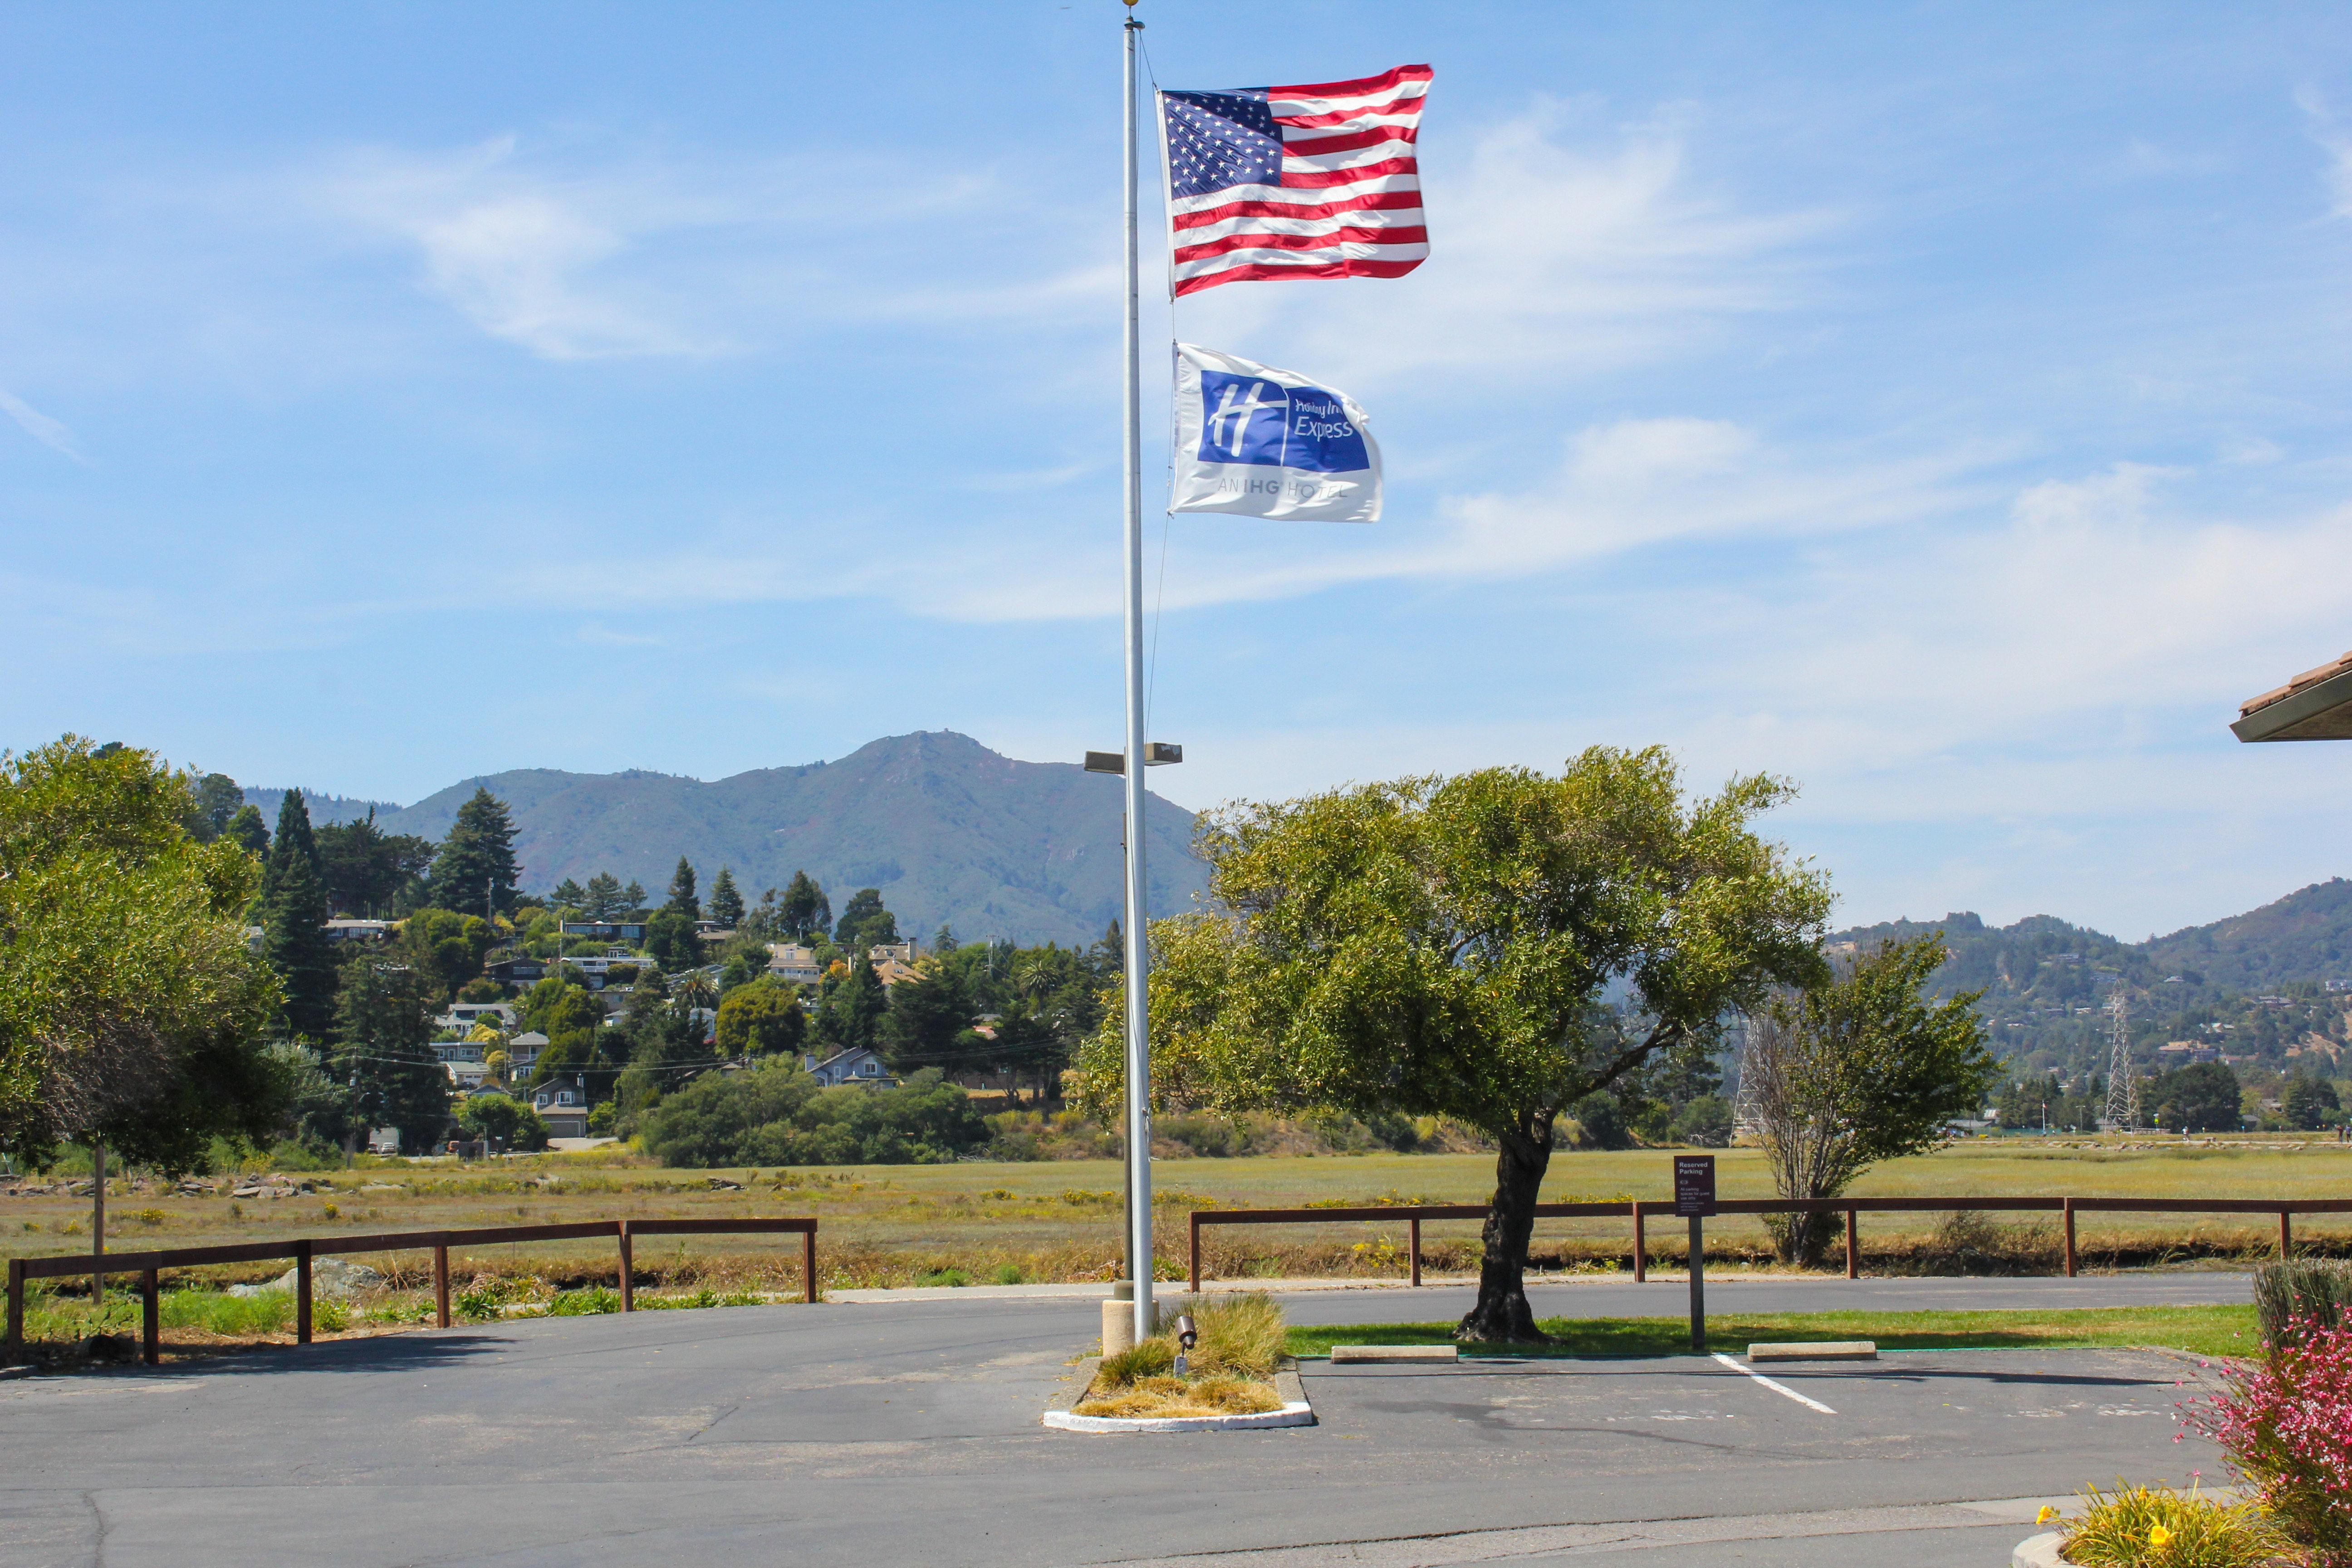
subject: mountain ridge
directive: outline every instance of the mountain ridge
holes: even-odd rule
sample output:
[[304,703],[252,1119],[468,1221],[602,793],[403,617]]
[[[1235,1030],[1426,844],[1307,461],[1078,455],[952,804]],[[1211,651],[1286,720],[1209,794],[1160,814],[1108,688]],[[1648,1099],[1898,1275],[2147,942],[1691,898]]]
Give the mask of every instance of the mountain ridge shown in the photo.
[[[440,839],[478,786],[509,803],[524,889],[543,892],[567,878],[583,882],[600,870],[642,883],[658,900],[681,854],[696,866],[704,896],[724,864],[749,903],[803,868],[821,882],[837,910],[858,888],[877,887],[907,935],[927,938],[943,923],[963,937],[1083,943],[1097,940],[1121,910],[1121,783],[1072,764],[1012,760],[954,731],[882,737],[839,759],[750,771],[710,782],[640,769],[593,774],[530,767],[468,777],[404,807],[376,806],[380,829]],[[1193,814],[1152,795],[1145,815],[1152,914],[1178,913],[1206,883],[1205,868],[1189,852]]]

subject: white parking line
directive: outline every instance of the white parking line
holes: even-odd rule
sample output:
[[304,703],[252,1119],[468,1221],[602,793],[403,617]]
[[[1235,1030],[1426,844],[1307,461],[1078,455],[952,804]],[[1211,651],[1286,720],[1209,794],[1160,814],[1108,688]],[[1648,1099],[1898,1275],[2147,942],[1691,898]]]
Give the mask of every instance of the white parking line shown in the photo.
[[1768,1388],[1813,1410],[1827,1415],[1836,1415],[1835,1410],[1754,1371],[1729,1355],[1717,1352],[1713,1356],[1714,1360],[1738,1372]]

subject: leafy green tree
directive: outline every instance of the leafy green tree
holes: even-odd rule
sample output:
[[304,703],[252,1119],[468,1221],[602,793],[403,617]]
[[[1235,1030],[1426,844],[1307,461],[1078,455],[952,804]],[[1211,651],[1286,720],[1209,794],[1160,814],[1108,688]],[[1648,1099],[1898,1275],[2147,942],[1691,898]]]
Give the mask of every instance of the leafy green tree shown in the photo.
[[787,888],[781,904],[782,926],[783,932],[794,941],[804,941],[813,934],[821,934],[832,925],[831,907],[822,886],[802,870],[796,870]]
[[458,1124],[469,1137],[493,1140],[519,1152],[544,1150],[550,1138],[547,1124],[535,1109],[507,1095],[495,1093],[468,1096],[459,1106],[457,1117]]
[[405,1152],[425,1149],[439,1139],[449,1120],[450,1085],[447,1070],[431,1047],[436,994],[426,975],[386,954],[362,950],[344,963],[337,1005],[336,1045],[328,1070],[350,1084],[363,1127],[397,1126]]
[[591,920],[606,921],[614,917],[625,907],[623,901],[623,890],[618,879],[608,872],[600,872],[592,877],[586,887],[582,903],[583,911]]
[[208,844],[222,837],[244,803],[243,792],[235,780],[215,772],[192,783],[190,806],[182,822],[190,837],[199,844]]
[[488,918],[499,911],[513,910],[518,868],[513,846],[515,831],[507,805],[480,787],[460,808],[433,862],[430,889],[436,907]]
[[733,879],[730,867],[722,866],[712,886],[709,907],[709,917],[724,928],[731,930],[740,926],[745,915],[745,905]]
[[665,972],[677,973],[698,966],[702,963],[701,943],[692,918],[677,909],[665,906],[646,921],[645,947]]
[[[1822,878],[1749,830],[1750,818],[1790,797],[1792,786],[1766,777],[1735,779],[1717,795],[1685,804],[1666,752],[1592,748],[1555,778],[1517,767],[1374,784],[1281,803],[1232,805],[1202,819],[1197,838],[1217,908],[1151,925],[1154,1085],[1170,1104],[1226,1110],[1328,1107],[1357,1114],[1447,1115],[1479,1128],[1497,1142],[1496,1184],[1486,1224],[1478,1300],[1455,1331],[1468,1341],[1541,1341],[1523,1289],[1528,1245],[1556,1121],[1573,1105],[1661,1053],[1692,1040],[1714,1041],[1725,1015],[1760,1004],[1775,985],[1814,978],[1829,894]],[[1080,1102],[1101,1116],[1118,1114],[1124,1091],[1121,1007],[1112,1005],[1081,1060]]]
[[2237,1131],[2242,1127],[2242,1088],[2235,1074],[2223,1063],[2198,1063],[2158,1076],[2149,1084],[2146,1100],[2161,1117],[2159,1125],[2167,1129],[2194,1131]]
[[284,796],[262,887],[263,953],[280,981],[283,998],[279,1021],[290,1037],[315,1041],[325,1040],[333,1030],[338,982],[335,950],[325,930],[331,910],[319,871],[317,848],[302,792],[289,788]]
[[[2000,1070],[1988,1052],[1973,992],[1930,1005],[1924,989],[1947,955],[1939,932],[1907,942],[1888,941],[1849,963],[1842,973],[1751,1009],[1741,1062],[1743,1094],[1755,1110],[1767,1161],[1782,1198],[1834,1197],[1871,1164],[1927,1151],[1943,1142],[1949,1121],[1976,1114]],[[1816,1264],[1831,1233],[1832,1215],[1768,1215],[1784,1262]]]
[[2291,1127],[2308,1131],[2334,1125],[2341,1121],[2342,1107],[2340,1098],[2334,1085],[2326,1079],[2309,1077],[2299,1077],[2290,1083],[2282,1098],[2282,1113]]
[[885,907],[879,889],[868,888],[857,890],[843,912],[835,930],[835,941],[845,949],[860,953],[872,945],[898,942],[895,916]]
[[518,1011],[526,1029],[542,1034],[552,1040],[557,1035],[576,1030],[593,1030],[602,1026],[605,1013],[602,1005],[585,987],[555,973],[539,981],[523,997]]
[[183,831],[188,786],[147,752],[118,747],[103,754],[85,738],[69,736],[24,753],[0,752],[0,1150],[28,1164],[47,1164],[62,1142],[100,1141],[128,1162],[178,1171],[202,1167],[214,1139],[263,1142],[278,1128],[291,1086],[285,1064],[261,1039],[278,1001],[275,976],[247,951],[243,911],[254,894],[259,868],[236,840],[198,845]]
[[482,975],[493,932],[490,924],[479,916],[462,914],[447,909],[425,909],[415,911],[404,921],[396,948],[444,996],[453,995],[469,981]]
[[716,1043],[719,1054],[734,1057],[798,1051],[806,1033],[806,1017],[793,989],[764,979],[733,990],[720,1002],[716,1014]]
[[222,836],[257,858],[267,857],[269,847],[268,831],[257,806],[247,804],[239,807],[232,816]]
[[701,919],[701,910],[697,892],[697,876],[694,868],[686,858],[681,856],[670,881],[666,910],[681,914],[690,922]]

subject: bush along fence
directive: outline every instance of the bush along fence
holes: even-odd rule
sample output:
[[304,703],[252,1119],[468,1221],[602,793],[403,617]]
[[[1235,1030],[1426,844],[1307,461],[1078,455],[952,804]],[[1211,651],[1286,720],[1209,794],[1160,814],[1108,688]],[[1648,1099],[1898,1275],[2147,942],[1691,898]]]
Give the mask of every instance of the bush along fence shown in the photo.
[[[1843,1214],[1846,1278],[1859,1279],[1857,1215],[1865,1213],[2032,1212],[2063,1215],[2064,1273],[2070,1279],[2078,1275],[2076,1215],[2085,1213],[2253,1214],[2276,1215],[2280,1258],[2292,1256],[2292,1215],[2352,1214],[2352,1200],[2209,1199],[2200,1201],[2107,1197],[1986,1196],[1956,1198],[1725,1199],[1717,1204],[1717,1215]],[[1422,1226],[1424,1220],[1485,1220],[1489,1211],[1485,1205],[1414,1205],[1342,1207],[1194,1210],[1190,1213],[1190,1286],[1197,1292],[1202,1282],[1201,1229],[1205,1226],[1325,1224],[1344,1221],[1407,1221],[1409,1227],[1409,1279],[1416,1287],[1422,1283]],[[1646,1221],[1652,1217],[1675,1218],[1672,1200],[1538,1204],[1534,1215],[1541,1218],[1631,1218],[1635,1282],[1646,1281]]]
[[163,1250],[10,1258],[7,1267],[6,1328],[0,1352],[14,1360],[22,1351],[26,1284],[34,1279],[140,1275],[142,1303],[142,1360],[156,1365],[160,1352],[160,1274],[163,1269],[292,1258],[296,1267],[295,1314],[298,1343],[312,1342],[312,1261],[320,1256],[431,1249],[437,1326],[451,1327],[450,1248],[611,1237],[618,1243],[620,1310],[634,1311],[634,1240],[649,1236],[795,1234],[802,1236],[804,1300],[813,1303],[818,1300],[815,1244],[818,1221],[812,1217],[769,1218],[648,1218],[344,1236]]

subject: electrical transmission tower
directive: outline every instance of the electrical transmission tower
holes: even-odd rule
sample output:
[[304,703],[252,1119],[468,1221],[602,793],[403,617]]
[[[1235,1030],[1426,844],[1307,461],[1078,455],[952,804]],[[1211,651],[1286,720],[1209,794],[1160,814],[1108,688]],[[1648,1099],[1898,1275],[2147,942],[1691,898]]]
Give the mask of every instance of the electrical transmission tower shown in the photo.
[[2105,1120],[2111,1128],[2127,1132],[2136,1131],[2141,1116],[2139,1084],[2130,1056],[2127,999],[2119,979],[2106,1004],[2110,1048],[2110,1061]]
[[1763,1129],[1758,1092],[1759,1086],[1749,1070],[1749,1041],[1751,1037],[1748,1019],[1743,1015],[1732,1027],[1738,1037],[1735,1052],[1738,1079],[1735,1093],[1733,1142],[1744,1137],[1752,1141],[1759,1139]]

